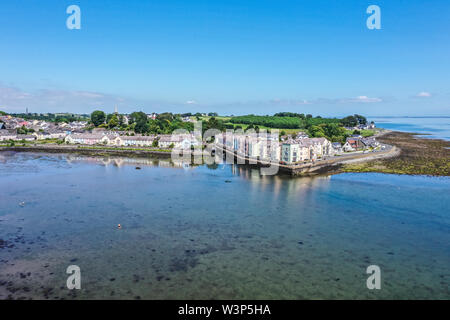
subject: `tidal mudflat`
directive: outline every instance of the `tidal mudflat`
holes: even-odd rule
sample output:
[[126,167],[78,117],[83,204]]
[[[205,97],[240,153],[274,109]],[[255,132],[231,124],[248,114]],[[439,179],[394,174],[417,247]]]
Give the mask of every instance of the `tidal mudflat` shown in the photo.
[[[450,181],[448,177],[403,176],[374,173],[346,173],[329,177],[297,178],[282,176],[260,176],[258,170],[232,164],[193,167],[164,160],[115,159],[22,153],[1,153],[0,158],[0,299],[314,299],[450,299]],[[368,290],[366,286],[366,267],[373,264],[380,266],[382,274],[382,290]],[[81,270],[81,290],[68,290],[66,286],[66,267],[77,264]]]

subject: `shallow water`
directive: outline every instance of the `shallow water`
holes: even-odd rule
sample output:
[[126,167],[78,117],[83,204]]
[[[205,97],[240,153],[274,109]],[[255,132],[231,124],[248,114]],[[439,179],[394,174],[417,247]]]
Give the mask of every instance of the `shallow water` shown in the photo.
[[[402,176],[378,174],[342,174],[329,177],[293,178],[282,176],[260,176],[257,169],[234,165],[188,167],[166,161],[111,159],[17,153],[2,153],[0,157],[0,239],[7,242],[0,243],[0,298],[73,299],[366,299],[450,299],[450,179],[415,176]],[[366,267],[373,264],[381,267],[382,290],[368,290],[366,286]],[[79,265],[82,276],[82,289],[70,291],[66,287],[66,268],[70,265]]]
[[422,134],[423,137],[440,139],[450,141],[450,117],[387,117],[377,117],[368,119],[370,121],[374,121],[377,127],[398,131],[410,132]]

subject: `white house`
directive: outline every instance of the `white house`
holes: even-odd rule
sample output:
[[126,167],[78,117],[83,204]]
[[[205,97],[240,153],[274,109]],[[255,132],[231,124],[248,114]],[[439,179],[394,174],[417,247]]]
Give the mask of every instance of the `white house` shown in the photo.
[[332,150],[333,154],[338,155],[342,154],[343,150],[341,143],[337,142],[333,142],[335,143],[332,143]]
[[[147,147],[151,147],[156,137],[152,136],[121,136],[116,138],[115,142],[113,144],[121,143],[118,145],[127,146],[132,146]],[[119,141],[121,142],[116,142]]]
[[309,150],[309,148],[305,145],[307,144],[301,144],[294,140],[290,139],[282,143],[281,157],[281,161],[288,164],[297,163],[295,162],[303,161],[305,156],[304,149]]
[[181,144],[184,139],[185,138],[181,135],[162,135],[159,140],[158,142],[158,146],[162,148],[168,148],[173,145],[173,147],[177,148],[181,147]]
[[36,137],[32,135],[20,134],[18,134],[14,140],[19,141],[35,141],[36,139]]
[[65,138],[65,142],[72,144],[83,144],[88,145],[103,144],[105,145],[110,144],[110,140],[106,135],[100,134],[90,134],[84,133],[82,134],[73,134],[69,135]]
[[11,140],[15,140],[17,136],[17,133],[14,131],[6,130],[2,129],[1,131],[0,129],[0,141]]

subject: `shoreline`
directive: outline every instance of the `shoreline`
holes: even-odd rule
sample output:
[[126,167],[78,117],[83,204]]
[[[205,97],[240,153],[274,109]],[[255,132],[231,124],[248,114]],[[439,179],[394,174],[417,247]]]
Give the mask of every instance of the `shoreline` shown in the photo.
[[138,157],[155,157],[170,157],[171,153],[171,150],[158,149],[152,150],[125,148],[102,147],[92,146],[78,146],[56,145],[48,145],[39,145],[4,147],[0,147],[0,152],[6,151],[17,152],[51,153],[60,154],[77,154],[95,156],[110,156],[115,155],[133,158]]
[[[375,153],[344,155],[340,158],[293,166],[278,164],[251,159],[234,154],[234,158],[246,162],[240,164],[261,166],[276,165],[280,168],[279,173],[295,176],[330,175],[349,172],[373,172],[395,174],[442,176],[450,176],[450,142],[439,139],[418,137],[421,133],[409,133],[384,129],[374,136],[382,143],[393,147],[388,150]],[[60,154],[75,154],[104,157],[115,156],[120,156],[132,158],[170,158],[172,149],[164,149],[125,148],[94,146],[83,146],[48,144],[40,145],[18,146],[5,146],[0,147],[0,151],[47,153]],[[224,150],[224,152],[230,153],[230,151]]]
[[393,174],[421,175],[434,176],[450,176],[450,141],[441,139],[421,137],[423,133],[416,133],[388,130],[376,138],[381,142],[389,144],[398,148],[401,152],[396,157],[389,159],[380,159],[363,163],[345,164],[342,168],[342,172],[373,172]]

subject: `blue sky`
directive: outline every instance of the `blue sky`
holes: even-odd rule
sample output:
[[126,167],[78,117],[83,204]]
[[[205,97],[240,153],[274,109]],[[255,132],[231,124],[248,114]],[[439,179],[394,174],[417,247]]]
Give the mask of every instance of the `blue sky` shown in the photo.
[[[90,112],[98,108],[112,112],[116,104],[121,112],[142,111],[202,112],[213,111],[222,114],[272,114],[279,111],[311,113],[315,115],[338,116],[356,112],[367,115],[450,115],[450,2],[446,0],[347,1],[215,0],[102,1],[20,0],[0,2],[0,110],[43,112]],[[66,8],[73,3],[81,7],[81,30],[66,29]],[[376,3],[381,9],[381,30],[369,30],[366,26],[366,7]]]

